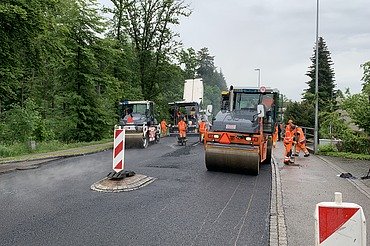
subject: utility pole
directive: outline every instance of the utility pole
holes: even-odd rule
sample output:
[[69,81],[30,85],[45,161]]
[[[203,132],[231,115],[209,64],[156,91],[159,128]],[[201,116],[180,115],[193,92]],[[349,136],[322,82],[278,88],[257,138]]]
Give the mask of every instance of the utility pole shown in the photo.
[[314,153],[317,154],[319,141],[318,136],[318,101],[319,97],[318,92],[318,85],[319,67],[319,58],[318,60],[319,52],[318,53],[319,45],[318,43],[319,41],[318,32],[319,34],[318,28],[319,30],[319,0],[317,0],[316,17],[316,62],[315,81],[315,118],[314,137]]

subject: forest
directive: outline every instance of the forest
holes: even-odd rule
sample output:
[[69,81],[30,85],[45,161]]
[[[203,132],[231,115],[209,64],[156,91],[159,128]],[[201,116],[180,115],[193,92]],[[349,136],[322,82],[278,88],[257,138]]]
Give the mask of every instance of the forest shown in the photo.
[[97,141],[111,137],[113,128],[118,119],[117,112],[118,103],[123,100],[150,100],[156,103],[157,118],[168,118],[168,102],[182,99],[184,79],[203,78],[205,95],[202,105],[213,104],[214,112],[219,108],[221,90],[226,89],[226,82],[220,68],[215,67],[214,58],[207,47],[197,50],[181,45],[181,37],[173,30],[176,25],[180,25],[180,18],[191,18],[191,9],[184,1],[172,0],[151,1],[139,0],[111,0],[113,8],[104,8],[94,0],[1,0],[0,7],[0,144],[4,152],[9,145],[31,141],[44,142],[57,141],[65,143]]

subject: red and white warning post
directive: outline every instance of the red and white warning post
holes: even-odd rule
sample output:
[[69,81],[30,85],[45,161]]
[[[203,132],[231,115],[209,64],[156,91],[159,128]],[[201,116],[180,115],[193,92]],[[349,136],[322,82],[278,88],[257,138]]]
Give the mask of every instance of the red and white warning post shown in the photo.
[[335,192],[335,202],[321,202],[316,205],[315,216],[315,245],[318,246],[366,246],[366,221],[362,207],[354,203],[342,203],[342,194],[339,192]]
[[124,160],[125,140],[125,129],[115,129],[114,132],[114,140],[113,159],[113,169],[115,172],[119,172],[123,170],[124,168]]

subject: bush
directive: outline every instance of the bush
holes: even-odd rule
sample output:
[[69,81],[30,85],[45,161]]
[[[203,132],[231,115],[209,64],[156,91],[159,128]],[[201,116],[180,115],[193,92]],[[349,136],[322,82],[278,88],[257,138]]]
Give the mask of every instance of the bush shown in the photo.
[[370,139],[365,137],[357,136],[353,134],[354,135],[347,135],[343,140],[342,144],[338,146],[338,150],[341,152],[348,152],[360,154],[365,154],[369,155],[370,153]]
[[338,152],[338,150],[336,146],[332,144],[328,144],[330,145],[319,145],[318,150],[319,153],[334,152]]

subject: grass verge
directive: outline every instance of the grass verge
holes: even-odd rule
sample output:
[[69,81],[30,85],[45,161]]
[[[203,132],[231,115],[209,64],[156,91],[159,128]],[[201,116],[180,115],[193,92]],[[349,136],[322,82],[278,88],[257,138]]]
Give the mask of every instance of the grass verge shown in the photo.
[[101,151],[112,148],[113,144],[112,139],[105,139],[100,141],[86,142],[72,143],[68,144],[55,141],[40,143],[38,143],[35,150],[31,150],[27,144],[23,143],[19,143],[11,145],[5,146],[0,144],[0,163],[4,163],[14,161],[32,160],[37,159],[50,158],[64,156],[71,156],[92,153]]
[[328,156],[339,157],[348,159],[365,160],[369,160],[370,162],[370,155],[362,154],[358,154],[347,152],[319,152],[320,155],[324,155]]

